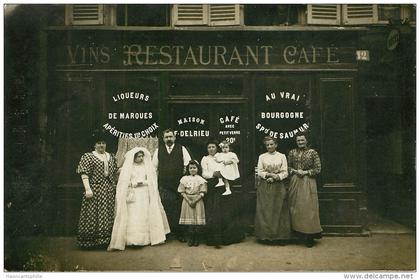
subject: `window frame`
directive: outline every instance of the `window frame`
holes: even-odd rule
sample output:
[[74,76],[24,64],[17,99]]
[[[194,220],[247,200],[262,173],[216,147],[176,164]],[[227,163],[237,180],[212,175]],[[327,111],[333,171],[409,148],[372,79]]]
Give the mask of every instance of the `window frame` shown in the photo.
[[[200,26],[207,27],[244,26],[244,20],[243,5],[237,4],[199,4],[202,8],[203,16],[201,21],[197,20],[187,21],[189,20],[179,20],[178,15],[179,17],[178,10],[181,5],[194,5],[192,4],[172,4],[171,7],[171,26],[176,28],[179,27],[186,27],[184,28]],[[229,20],[217,22],[211,22],[211,6],[219,6],[222,5],[233,5],[235,9],[235,20]]]
[[360,5],[371,6],[372,10],[372,16],[370,17],[364,17],[353,19],[349,19],[348,15],[348,11],[349,5],[358,5],[356,4],[343,4],[341,5],[342,15],[342,25],[368,25],[377,24],[379,21],[379,6],[376,4],[362,4]]
[[332,25],[337,26],[342,24],[342,8],[340,4],[335,5],[336,7],[336,14],[337,18],[335,19],[314,19],[313,16],[313,10],[314,6],[318,6],[327,5],[325,4],[308,4],[307,7],[307,25]]
[[208,10],[209,6],[208,4],[196,4],[196,6],[201,6],[202,10],[202,19],[200,20],[180,20],[178,11],[181,5],[194,5],[192,4],[174,4],[173,6],[172,4],[171,15],[171,22],[173,27],[182,26],[208,26],[209,18],[209,14]]
[[88,26],[97,25],[104,25],[105,23],[105,5],[103,4],[90,4],[92,5],[96,5],[98,8],[98,20],[75,20],[74,17],[74,7],[77,5],[88,5],[86,4],[66,4],[65,7],[65,25],[77,26],[90,25]]

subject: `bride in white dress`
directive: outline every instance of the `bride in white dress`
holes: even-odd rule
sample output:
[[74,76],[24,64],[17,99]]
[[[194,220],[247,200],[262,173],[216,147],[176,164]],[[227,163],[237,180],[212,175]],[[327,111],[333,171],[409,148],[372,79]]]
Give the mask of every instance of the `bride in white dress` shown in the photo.
[[108,250],[124,250],[126,245],[137,245],[139,246],[160,244],[165,242],[166,236],[170,231],[166,215],[159,196],[156,172],[151,161],[151,156],[148,150],[140,147],[136,147],[127,152],[125,156],[125,160],[119,178],[116,193],[116,211],[111,240]]

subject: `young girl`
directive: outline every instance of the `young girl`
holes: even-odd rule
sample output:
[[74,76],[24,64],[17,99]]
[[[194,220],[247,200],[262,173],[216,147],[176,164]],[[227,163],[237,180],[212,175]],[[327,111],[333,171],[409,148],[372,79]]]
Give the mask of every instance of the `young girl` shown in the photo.
[[186,167],[187,175],[182,177],[177,191],[182,195],[183,199],[179,223],[181,225],[187,225],[187,237],[189,246],[199,246],[199,241],[198,234],[201,226],[205,225],[205,212],[203,199],[204,195],[207,191],[207,181],[200,176],[201,171],[199,163],[197,161],[191,160]]
[[215,156],[216,161],[219,163],[219,170],[223,178],[219,178],[219,182],[216,187],[220,186],[225,185],[226,191],[221,195],[229,195],[232,193],[230,189],[230,185],[229,181],[234,181],[240,177],[239,172],[238,166],[239,160],[236,154],[230,151],[230,147],[228,141],[223,141],[218,145],[222,148],[222,153],[217,153]]

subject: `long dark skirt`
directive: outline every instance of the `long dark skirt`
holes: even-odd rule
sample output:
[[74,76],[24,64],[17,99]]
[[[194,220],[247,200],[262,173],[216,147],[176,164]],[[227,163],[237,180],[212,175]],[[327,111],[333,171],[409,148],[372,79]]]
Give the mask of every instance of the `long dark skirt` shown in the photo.
[[91,188],[93,192],[94,196],[88,199],[83,197],[80,214],[78,229],[77,243],[80,247],[87,248],[102,246],[106,246],[110,243],[114,219],[115,189],[110,183],[106,182],[102,184],[91,184]]
[[289,188],[289,202],[290,208],[292,229],[296,232],[313,235],[318,235],[322,230],[319,217],[319,205],[318,200],[316,180],[308,176],[300,177],[296,175],[291,176]]
[[287,198],[287,190],[284,183],[282,182],[267,183],[266,180],[261,180],[257,188],[257,200],[255,222],[255,234],[258,239],[263,240],[285,240],[290,239],[291,235],[290,216]]
[[240,202],[237,200],[239,199],[238,195],[234,192],[230,195],[224,196],[221,194],[226,191],[224,186],[219,187],[215,187],[218,181],[217,179],[213,178],[208,180],[208,191],[205,197],[206,221],[205,237],[207,245],[214,246],[223,245],[227,245],[240,242],[245,238],[245,232],[242,223],[242,219],[241,212],[238,206]]

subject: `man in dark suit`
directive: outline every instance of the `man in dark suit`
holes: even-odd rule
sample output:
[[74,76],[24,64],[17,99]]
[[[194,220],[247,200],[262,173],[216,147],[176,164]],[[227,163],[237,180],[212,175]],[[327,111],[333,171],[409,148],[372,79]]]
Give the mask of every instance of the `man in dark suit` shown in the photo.
[[157,170],[158,178],[158,184],[160,196],[166,213],[171,230],[171,232],[175,234],[179,240],[183,240],[184,238],[182,231],[180,228],[179,223],[180,213],[182,201],[182,196],[177,191],[180,180],[184,173],[186,167],[191,159],[190,155],[185,147],[179,144],[175,143],[176,137],[174,131],[171,129],[167,129],[163,131],[163,145],[159,145],[159,147],[155,152],[153,156],[153,163]]

